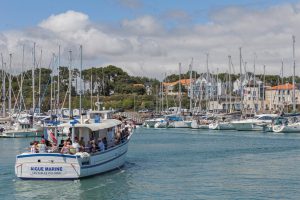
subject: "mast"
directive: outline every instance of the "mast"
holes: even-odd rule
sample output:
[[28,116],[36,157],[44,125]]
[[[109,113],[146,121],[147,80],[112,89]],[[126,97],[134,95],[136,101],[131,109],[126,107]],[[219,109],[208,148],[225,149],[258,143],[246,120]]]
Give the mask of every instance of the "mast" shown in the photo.
[[[256,62],[255,58],[256,58],[254,54],[254,64],[253,68],[254,67],[253,76],[253,80],[254,86],[253,84],[253,89],[256,93],[255,87],[256,89],[256,74],[255,76],[256,68]],[[256,112],[255,104],[256,106],[255,102],[257,102],[258,96],[258,90],[257,93],[255,97],[256,97],[255,101],[254,102],[254,109]]]
[[219,83],[218,78],[219,68],[217,68],[217,74],[216,79],[217,77],[216,83],[217,81],[217,88],[216,86],[217,90],[216,88],[217,96],[217,105],[216,103],[217,107],[217,112],[219,109],[219,92],[218,94],[219,88]]
[[82,60],[82,45],[80,45],[80,93],[79,91],[80,95],[80,106],[79,114],[81,117],[82,111],[82,63],[83,65]]
[[263,70],[264,74],[263,79],[264,77],[263,86],[263,112],[265,112],[265,67],[266,67],[264,64],[264,69]]
[[72,73],[71,69],[72,63],[72,52],[73,51],[69,50],[69,115],[70,119],[72,115],[71,106],[71,98],[72,84],[71,86],[72,82]]
[[24,62],[24,57],[25,47],[23,44],[22,53],[22,60],[21,69],[21,73],[20,88],[20,100],[19,104],[20,102],[20,107],[19,111],[23,110],[22,109],[23,92],[23,78],[24,74],[23,76]]
[[[168,89],[166,86],[166,94],[165,92],[166,100],[166,108],[168,109],[169,108],[168,101]],[[165,72],[165,80],[167,83],[166,78],[167,76]]]
[[161,82],[161,112],[165,111],[164,110],[164,95],[163,86],[163,82]]
[[229,60],[229,77],[228,75],[229,81],[229,104],[230,102],[229,110],[230,114],[232,111],[232,102],[231,95],[232,97],[231,90],[232,92],[231,83],[231,56],[230,55],[228,56]]
[[[283,76],[283,58],[282,60],[281,73],[281,84],[284,85]],[[281,106],[283,107],[281,108],[283,111],[284,107],[284,103],[283,101]],[[283,99],[283,93],[281,93],[281,99]]]
[[59,109],[60,101],[60,59],[61,51],[61,47],[59,44],[58,55],[58,68],[57,83],[57,110]]
[[191,63],[189,67],[190,69],[189,68],[190,72],[190,112],[192,112],[192,105],[193,93],[193,89],[192,76],[192,72],[193,58],[192,59]]
[[243,110],[243,91],[242,76],[242,49],[240,46],[239,50],[240,54],[240,90],[241,100],[241,104],[240,108],[242,112]]
[[205,97],[206,101],[206,112],[208,112],[209,108],[208,109],[209,102],[208,104],[209,96],[208,98],[209,93],[208,88],[208,84],[210,81],[209,74],[208,63],[208,59],[209,55],[207,52],[206,56],[206,60],[207,74],[206,80],[207,82],[205,87],[206,87],[205,89],[206,93]]
[[[41,50],[41,54],[39,70],[39,88],[38,88],[39,90],[38,95],[39,93],[38,105],[39,109],[39,113],[40,115],[41,105],[41,72],[42,68],[41,70],[42,66],[42,48]],[[51,107],[52,105],[52,97],[51,99]],[[51,89],[52,87],[52,80],[51,81]],[[52,112],[52,107],[51,109],[51,114]],[[52,96],[52,91],[51,94]],[[52,78],[52,76],[50,77]]]
[[92,81],[93,83],[93,75],[92,77],[93,72],[93,68],[91,68],[91,72],[90,85],[90,104],[91,108],[90,108],[92,111],[93,107],[92,102],[93,88]]
[[10,114],[11,115],[12,115],[11,110],[12,107],[11,104],[12,99],[11,96],[12,98],[11,94],[12,96],[11,90],[12,92],[12,75],[11,77],[12,69],[11,71],[12,67],[12,55],[10,52],[9,57],[9,98],[8,107],[8,111]]
[[51,71],[52,71],[50,75],[50,110],[52,116],[53,106],[53,75],[52,73],[54,68],[53,66],[55,54],[53,52],[52,57],[52,64]]
[[4,63],[3,56],[1,52],[2,69],[2,99],[3,103],[2,108],[3,109],[2,112],[2,116],[5,117],[6,113],[5,114],[6,110],[6,101],[5,103],[6,97],[6,93],[5,89],[6,91],[5,84],[6,86],[5,81],[6,77],[5,77],[6,75],[4,70],[5,68],[6,63]]
[[295,69],[296,65],[295,58],[295,37],[294,35],[292,36],[293,42],[293,112],[296,112],[296,106],[295,91]]
[[36,59],[35,55],[36,57],[35,52],[36,44],[34,41],[33,54],[33,61],[32,76],[32,111],[34,115],[35,109],[35,72],[34,72],[36,64]]
[[[229,88],[228,90],[229,86],[228,88],[229,82],[229,74],[228,72],[228,76],[225,76],[225,80],[226,84],[225,83],[226,87],[225,89],[226,93],[225,97],[226,107],[226,113],[228,113],[228,107],[229,109],[228,104],[228,94]],[[227,73],[227,72],[228,71],[224,72]]]
[[181,63],[179,63],[179,111],[181,115]]

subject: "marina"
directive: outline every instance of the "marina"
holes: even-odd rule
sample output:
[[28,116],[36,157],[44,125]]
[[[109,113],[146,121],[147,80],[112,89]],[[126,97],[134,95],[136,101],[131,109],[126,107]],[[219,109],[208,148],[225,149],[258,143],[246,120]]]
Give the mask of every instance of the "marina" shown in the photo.
[[15,139],[1,138],[0,143],[0,152],[6,151],[5,155],[0,153],[0,163],[1,175],[0,186],[7,189],[1,191],[3,199],[30,199],[41,198],[46,199],[61,198],[84,199],[94,198],[113,199],[229,199],[237,197],[247,199],[299,199],[300,173],[298,169],[300,162],[299,156],[300,150],[300,136],[296,134],[270,134],[257,131],[252,132],[224,131],[181,129],[156,129],[138,128],[132,136],[125,164],[122,168],[110,172],[102,175],[76,181],[22,181],[14,176],[15,155],[19,154],[30,142],[31,138]]
[[5,0],[1,3],[0,24],[0,198],[5,200],[92,199],[126,200],[130,199],[169,200],[284,199],[300,199],[300,74],[299,66],[300,50],[300,0],[255,1],[251,0],[237,1],[161,0],[61,1]]

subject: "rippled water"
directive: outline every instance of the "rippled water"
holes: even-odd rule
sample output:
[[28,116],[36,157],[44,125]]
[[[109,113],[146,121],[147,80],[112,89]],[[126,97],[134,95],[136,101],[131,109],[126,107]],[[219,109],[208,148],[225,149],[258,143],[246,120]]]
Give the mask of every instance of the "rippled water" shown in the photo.
[[132,138],[127,156],[127,162],[123,168],[101,175],[76,181],[23,181],[16,178],[14,172],[15,155],[24,149],[29,143],[30,139],[6,139],[0,138],[0,189],[1,199],[101,199],[300,199],[300,134],[285,134],[278,135],[271,133],[193,130],[185,129],[137,129]]

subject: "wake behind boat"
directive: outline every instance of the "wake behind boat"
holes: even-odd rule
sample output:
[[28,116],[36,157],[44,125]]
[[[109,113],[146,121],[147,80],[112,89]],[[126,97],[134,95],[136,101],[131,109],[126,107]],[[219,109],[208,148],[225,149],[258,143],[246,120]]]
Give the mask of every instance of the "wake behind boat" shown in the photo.
[[[15,172],[16,176],[22,179],[76,179],[106,172],[120,167],[124,164],[130,138],[132,134],[132,129],[129,124],[123,123],[121,121],[111,118],[112,112],[94,111],[89,113],[86,119],[81,118],[80,122],[74,120],[69,123],[65,123],[57,126],[54,133],[50,133],[54,138],[57,138],[58,130],[70,130],[71,137],[69,141],[73,142],[71,148],[65,140],[61,151],[54,146],[46,152],[44,148],[40,149],[39,153],[31,152],[26,152],[16,156]],[[96,141],[98,139],[99,148],[96,148]],[[82,139],[78,142],[78,138]]]

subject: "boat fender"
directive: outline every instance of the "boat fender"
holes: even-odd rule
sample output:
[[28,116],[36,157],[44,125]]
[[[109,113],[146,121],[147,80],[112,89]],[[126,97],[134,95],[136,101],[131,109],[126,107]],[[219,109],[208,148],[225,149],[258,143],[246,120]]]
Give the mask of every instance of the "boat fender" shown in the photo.
[[76,155],[80,155],[80,156],[82,160],[82,162],[88,162],[90,158],[90,154],[86,152],[79,152],[77,153],[76,154]]

